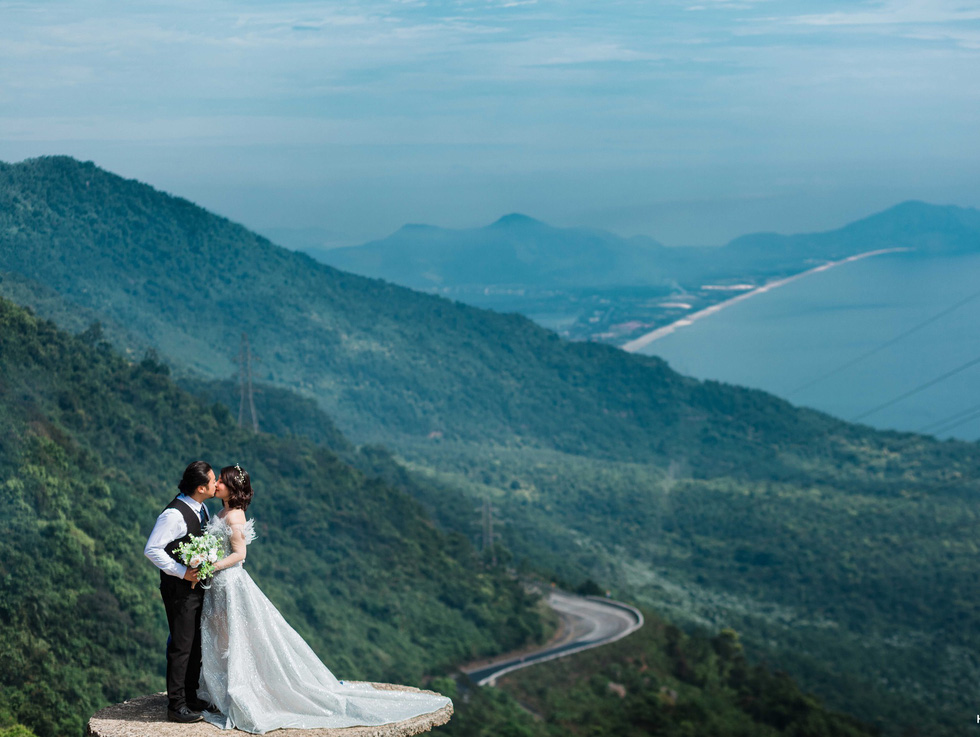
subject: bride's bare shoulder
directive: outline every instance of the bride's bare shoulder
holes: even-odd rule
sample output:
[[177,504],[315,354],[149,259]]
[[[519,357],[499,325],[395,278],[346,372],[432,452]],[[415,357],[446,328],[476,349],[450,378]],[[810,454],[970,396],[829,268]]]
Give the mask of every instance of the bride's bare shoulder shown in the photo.
[[246,520],[246,516],[244,510],[235,508],[235,509],[228,509],[224,516],[224,521],[229,525],[245,524]]

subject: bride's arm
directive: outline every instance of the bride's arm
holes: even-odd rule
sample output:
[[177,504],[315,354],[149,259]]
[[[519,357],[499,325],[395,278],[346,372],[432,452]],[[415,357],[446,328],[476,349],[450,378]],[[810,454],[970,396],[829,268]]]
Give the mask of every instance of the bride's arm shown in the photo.
[[245,559],[247,546],[245,541],[244,530],[246,521],[244,512],[242,510],[234,509],[227,514],[226,521],[231,529],[232,533],[230,542],[232,551],[229,555],[215,563],[215,570],[219,571],[237,564]]

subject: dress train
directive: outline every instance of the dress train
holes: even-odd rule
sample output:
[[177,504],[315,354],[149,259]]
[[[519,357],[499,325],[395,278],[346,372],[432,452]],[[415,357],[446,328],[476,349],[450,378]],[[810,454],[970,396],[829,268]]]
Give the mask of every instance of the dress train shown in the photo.
[[[210,723],[225,729],[235,728],[259,734],[278,728],[306,729],[380,725],[404,720],[436,711],[451,703],[446,697],[424,693],[378,690],[367,684],[348,684],[338,680],[280,614],[239,563],[216,574],[204,599],[201,623],[203,661],[200,696],[220,709],[220,714],[204,713]],[[208,529],[223,542],[226,555],[230,552],[231,527],[221,518],[215,518]],[[246,544],[255,539],[254,520],[249,520],[244,529]]]

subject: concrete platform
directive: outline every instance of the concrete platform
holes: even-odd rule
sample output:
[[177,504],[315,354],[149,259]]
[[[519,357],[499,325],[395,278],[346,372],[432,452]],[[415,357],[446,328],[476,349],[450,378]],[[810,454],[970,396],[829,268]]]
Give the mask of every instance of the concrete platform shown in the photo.
[[[91,718],[88,725],[88,737],[220,737],[224,735],[244,735],[248,733],[237,730],[222,730],[206,722],[179,724],[167,721],[167,700],[165,692],[140,697],[102,709]],[[338,729],[312,729],[308,730],[290,729],[275,730],[266,734],[285,737],[397,737],[421,734],[448,722],[454,712],[452,706],[448,705],[439,710],[400,722],[378,726],[361,726]],[[412,692],[435,693],[401,685],[372,683],[378,690],[396,690]]]

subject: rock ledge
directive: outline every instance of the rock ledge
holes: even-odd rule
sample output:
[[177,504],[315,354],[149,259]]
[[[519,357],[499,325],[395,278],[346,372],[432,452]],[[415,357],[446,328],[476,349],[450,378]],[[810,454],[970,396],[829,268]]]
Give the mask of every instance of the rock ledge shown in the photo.
[[[167,722],[167,701],[165,692],[141,697],[107,707],[94,714],[88,725],[88,737],[219,737],[223,735],[250,734],[237,730],[221,730],[205,721],[187,725]],[[448,722],[453,713],[453,705],[448,705],[439,710],[403,721],[379,726],[359,726],[340,729],[314,729],[306,730],[290,729],[276,730],[266,734],[287,737],[399,737],[421,734]],[[406,686],[380,683],[371,683],[376,688],[382,690],[395,690],[434,693]]]

